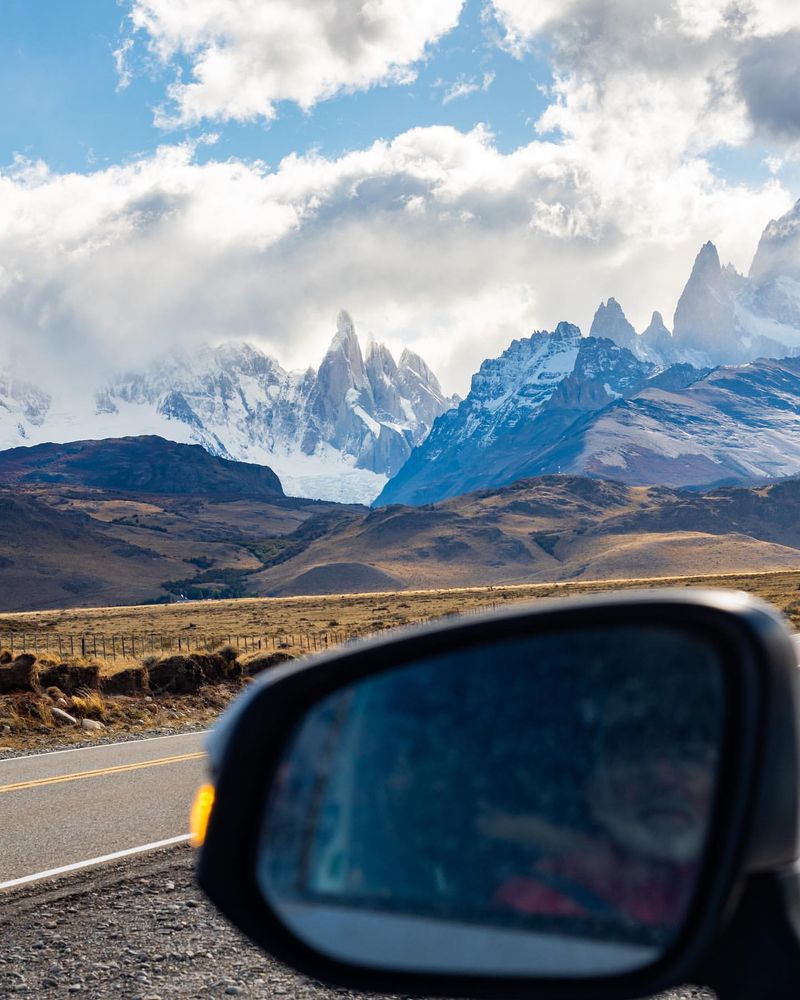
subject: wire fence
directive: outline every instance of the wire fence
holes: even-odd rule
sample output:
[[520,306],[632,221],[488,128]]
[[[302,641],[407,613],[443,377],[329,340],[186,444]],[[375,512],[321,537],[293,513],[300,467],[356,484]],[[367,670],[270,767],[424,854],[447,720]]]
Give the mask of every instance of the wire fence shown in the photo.
[[[319,630],[282,630],[266,633],[200,633],[192,631],[171,634],[158,632],[66,633],[47,631],[0,631],[0,650],[6,649],[14,656],[24,653],[62,658],[100,658],[109,661],[144,659],[149,656],[186,655],[196,652],[210,652],[227,644],[235,647],[243,654],[289,649],[305,652],[318,652],[351,640],[377,634],[394,627],[421,624],[431,618],[419,618],[398,623],[388,623],[378,628],[374,623]],[[458,615],[473,615],[496,609],[498,603],[492,602],[477,607],[461,609]]]

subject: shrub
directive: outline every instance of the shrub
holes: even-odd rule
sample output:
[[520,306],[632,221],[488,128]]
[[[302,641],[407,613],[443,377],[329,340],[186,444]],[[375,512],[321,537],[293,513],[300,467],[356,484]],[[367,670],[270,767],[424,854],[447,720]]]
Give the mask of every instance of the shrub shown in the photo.
[[82,717],[94,719],[101,721],[107,719],[107,708],[104,700],[98,691],[87,688],[82,688],[71,700],[71,706],[75,713]]
[[217,656],[221,657],[228,664],[232,663],[238,659],[241,654],[239,649],[232,644],[226,643],[212,649],[213,653]]

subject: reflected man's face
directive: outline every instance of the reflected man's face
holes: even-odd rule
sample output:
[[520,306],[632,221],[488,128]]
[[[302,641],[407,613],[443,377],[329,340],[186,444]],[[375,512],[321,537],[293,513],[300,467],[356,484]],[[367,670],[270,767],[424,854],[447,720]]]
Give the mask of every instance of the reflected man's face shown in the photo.
[[616,754],[602,757],[595,770],[588,791],[591,808],[596,819],[619,846],[654,860],[687,863],[697,860],[707,829],[713,785],[713,764],[701,754],[682,755],[680,747],[671,752],[640,749],[638,756]]

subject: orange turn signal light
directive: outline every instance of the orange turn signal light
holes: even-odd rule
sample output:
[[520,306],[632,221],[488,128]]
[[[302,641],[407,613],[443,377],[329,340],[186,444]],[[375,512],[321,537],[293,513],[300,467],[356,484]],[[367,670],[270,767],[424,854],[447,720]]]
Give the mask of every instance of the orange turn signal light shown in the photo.
[[207,829],[215,798],[215,790],[212,784],[204,784],[198,790],[195,796],[190,815],[190,828],[191,846],[196,847],[201,847],[205,840]]

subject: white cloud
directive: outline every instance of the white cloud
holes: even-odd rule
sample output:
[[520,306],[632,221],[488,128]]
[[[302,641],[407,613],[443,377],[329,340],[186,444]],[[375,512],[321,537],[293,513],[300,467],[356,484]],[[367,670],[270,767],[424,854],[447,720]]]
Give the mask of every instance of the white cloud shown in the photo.
[[797,74],[797,47],[800,36],[800,4],[792,0],[581,0],[492,0],[495,15],[505,31],[504,44],[516,55],[545,38],[551,43],[556,77],[553,103],[541,123],[542,128],[559,128],[566,136],[584,140],[589,130],[605,129],[629,149],[671,148],[679,155],[703,152],[720,145],[738,146],[762,132],[800,135],[800,123],[794,99],[800,80]]
[[126,90],[132,81],[132,73],[128,61],[129,54],[134,44],[132,37],[126,37],[121,42],[119,47],[112,52],[117,76],[117,91]]
[[159,111],[158,122],[163,125],[192,125],[204,119],[245,121],[274,118],[278,101],[294,101],[306,110],[341,91],[363,90],[380,83],[406,83],[414,78],[414,65],[426,56],[426,48],[455,26],[464,0],[327,0],[323,4],[317,0],[131,0],[130,17],[135,31],[146,33],[151,51],[166,65],[177,56],[188,59],[192,77],[187,82],[179,75],[168,91],[170,103]]
[[350,308],[359,326],[396,346],[414,345],[439,372],[447,387],[462,392],[482,359],[503,349],[512,338],[568,318],[586,327],[600,299],[616,294],[636,324],[643,327],[655,307],[669,315],[700,243],[714,237],[723,256],[746,268],[764,223],[788,208],[788,194],[774,181],[759,189],[722,185],[702,163],[648,177],[621,168],[615,188],[606,160],[579,160],[570,146],[540,140],[509,154],[499,153],[485,128],[463,134],[449,127],[416,129],[333,160],[316,155],[287,157],[275,171],[258,162],[196,162],[194,144],[165,146],[152,156],[85,175],[51,173],[44,164],[20,161],[0,176],[0,326],[7,339],[27,344],[29,363],[88,380],[97,369],[138,363],[171,343],[188,344],[239,338],[256,341],[293,367],[316,361],[330,338],[337,309]]
[[456,81],[448,87],[443,96],[441,104],[446,105],[452,101],[461,98],[466,97],[474,93],[488,91],[495,79],[495,73],[491,72],[486,72],[480,81],[473,77],[467,78],[464,74],[460,75]]

